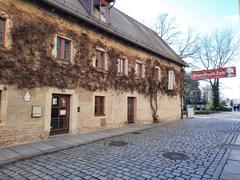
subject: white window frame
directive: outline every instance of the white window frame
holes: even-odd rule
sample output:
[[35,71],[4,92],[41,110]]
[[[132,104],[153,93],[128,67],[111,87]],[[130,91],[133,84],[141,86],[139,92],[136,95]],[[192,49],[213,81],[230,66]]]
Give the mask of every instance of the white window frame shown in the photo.
[[9,14],[1,10],[0,11],[0,17],[5,20],[4,35],[3,45],[2,48],[10,49],[12,47],[12,43],[11,32],[10,32],[13,25],[12,24],[12,20],[10,19],[10,15],[7,15]]
[[[155,77],[153,77],[157,80],[156,81],[160,82],[161,80],[161,68],[159,66],[155,66],[155,74],[154,72]],[[158,70],[158,74],[156,74],[156,68]]]
[[168,90],[173,90],[174,89],[175,81],[175,74],[173,70],[169,70],[168,73]]
[[0,90],[0,124],[4,123],[1,121],[3,121],[2,118],[2,110],[1,112],[2,108],[2,99],[3,93],[1,89]]
[[[60,34],[56,34],[54,37],[54,43],[53,54],[56,59],[64,60],[62,61],[68,63],[70,63],[68,62],[72,63],[74,58],[74,52],[75,52],[73,40],[65,36]],[[70,58],[69,60],[65,59],[61,59],[57,57],[57,41],[58,37],[63,38],[61,39],[65,39],[69,41],[70,41],[70,52],[71,50],[70,54]]]
[[96,65],[97,55],[97,51],[103,52],[105,57],[104,60],[104,66],[102,70],[103,70],[107,71],[108,69],[108,55],[106,50],[100,47],[97,47],[95,50],[95,55],[93,59],[93,67],[97,68],[95,69],[100,69],[102,68],[98,68]]
[[7,19],[2,17],[0,17],[0,18],[3,23],[3,27],[2,38],[1,36],[2,41],[0,47],[4,47],[2,48],[6,47],[6,39],[5,41],[6,37],[6,31]]
[[[135,74],[137,77],[141,77],[144,78],[145,76],[145,64],[141,61],[140,60],[136,60],[135,65]],[[140,70],[140,75],[138,72],[138,66],[139,64],[141,69]]]
[[118,74],[123,74],[128,75],[128,60],[126,58],[122,57],[121,57],[117,59],[117,70]]
[[1,105],[0,110],[0,118],[1,122],[0,123],[0,127],[3,126],[7,125],[6,124],[7,118],[7,112],[8,102],[7,104],[8,100],[7,101],[8,97],[8,87],[3,85],[0,85],[1,96],[0,107]]

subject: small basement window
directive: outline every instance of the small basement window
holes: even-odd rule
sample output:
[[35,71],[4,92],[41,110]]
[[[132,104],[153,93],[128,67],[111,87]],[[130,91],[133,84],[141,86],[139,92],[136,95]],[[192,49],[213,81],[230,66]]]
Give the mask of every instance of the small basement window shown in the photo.
[[96,58],[95,67],[99,69],[106,70],[105,65],[106,67],[106,52],[100,50],[96,50]]
[[5,38],[6,24],[6,20],[2,18],[0,18],[0,46],[4,47],[5,43]]
[[59,36],[57,36],[57,58],[58,58],[62,60],[71,60],[71,40],[66,39]]
[[105,97],[103,96],[95,96],[95,116],[105,116],[104,110],[105,110],[104,106],[105,102]]

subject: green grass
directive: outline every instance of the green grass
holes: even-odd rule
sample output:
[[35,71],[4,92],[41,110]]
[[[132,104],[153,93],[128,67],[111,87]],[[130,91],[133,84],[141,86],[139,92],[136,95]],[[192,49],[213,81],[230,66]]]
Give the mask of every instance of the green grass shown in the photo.
[[218,111],[204,110],[196,110],[195,112],[196,116],[198,114],[207,114],[220,113]]

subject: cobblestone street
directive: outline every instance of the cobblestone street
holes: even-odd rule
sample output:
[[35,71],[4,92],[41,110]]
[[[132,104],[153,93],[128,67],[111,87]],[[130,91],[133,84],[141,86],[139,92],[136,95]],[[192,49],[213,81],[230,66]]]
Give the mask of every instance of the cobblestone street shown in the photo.
[[[24,179],[98,179],[102,180],[107,179],[177,179],[212,179],[215,172],[226,151],[226,143],[229,143],[233,136],[239,129],[239,125],[240,121],[236,119],[230,119],[220,115],[215,118],[201,118],[186,120],[176,123],[169,124],[148,130],[141,131],[140,133],[133,133],[77,147],[46,155],[4,166],[0,168],[0,180],[11,179],[15,179],[19,180]],[[167,152],[179,152],[187,155],[190,159],[179,161],[169,160],[162,155]],[[113,141],[125,141],[128,145],[119,147],[108,145]]]

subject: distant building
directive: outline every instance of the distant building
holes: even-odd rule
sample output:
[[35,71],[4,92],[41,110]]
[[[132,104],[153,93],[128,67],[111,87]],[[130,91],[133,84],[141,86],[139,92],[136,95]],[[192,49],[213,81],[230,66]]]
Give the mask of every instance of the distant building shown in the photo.
[[202,91],[203,99],[209,102],[212,101],[212,89],[210,85],[206,85],[206,86],[202,88]]

